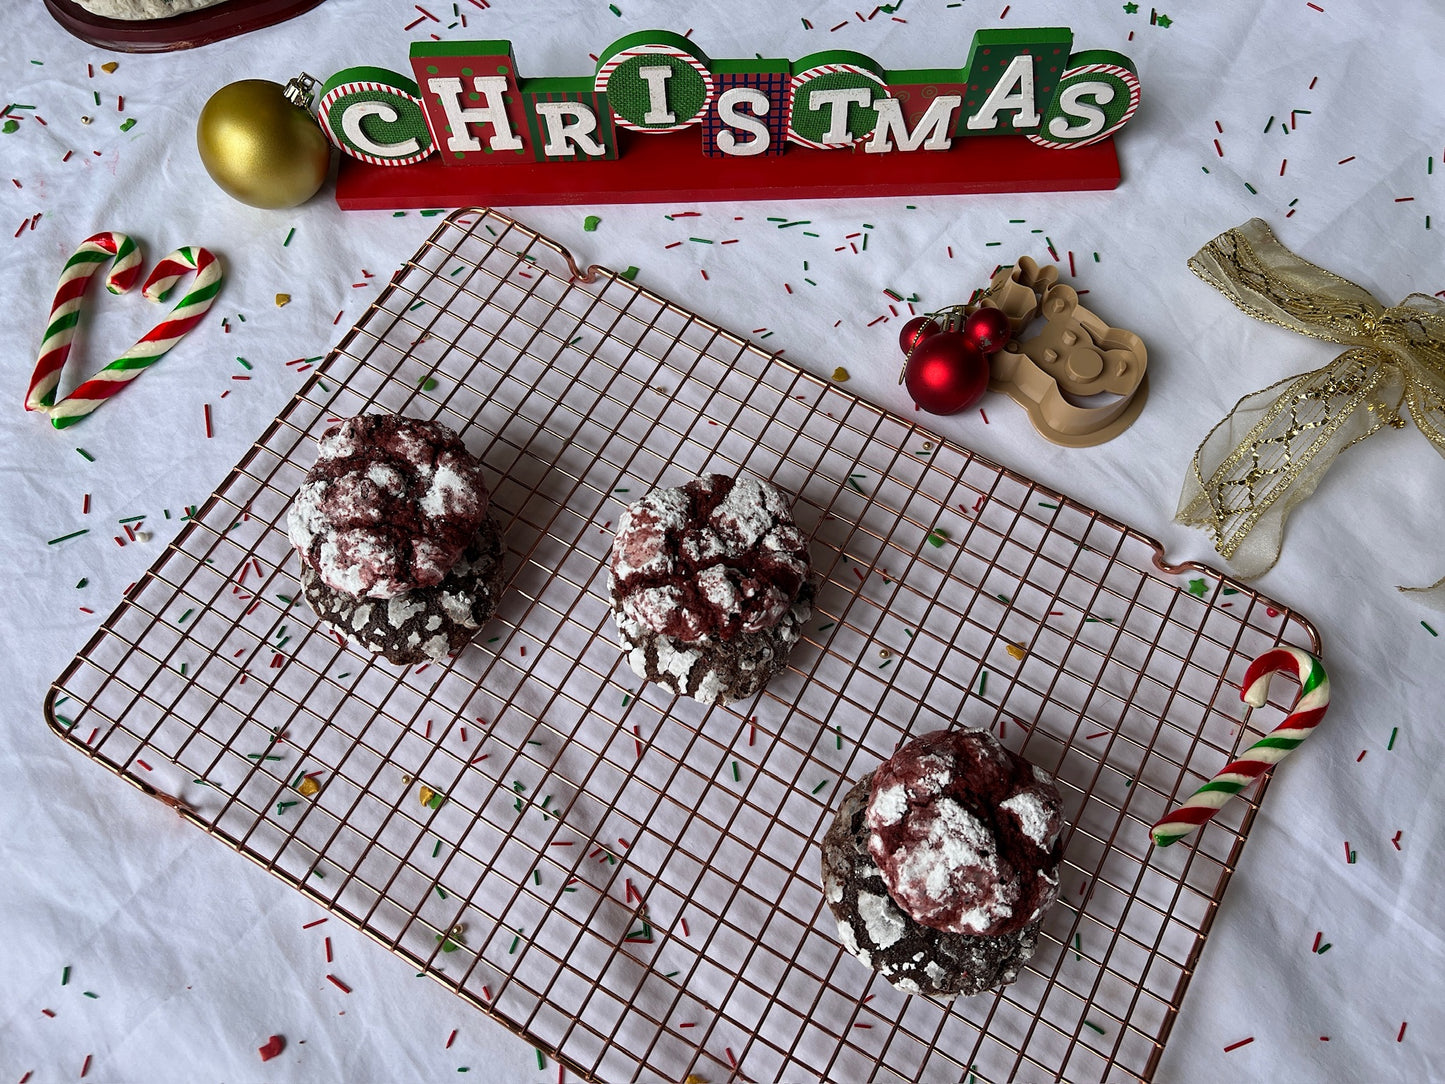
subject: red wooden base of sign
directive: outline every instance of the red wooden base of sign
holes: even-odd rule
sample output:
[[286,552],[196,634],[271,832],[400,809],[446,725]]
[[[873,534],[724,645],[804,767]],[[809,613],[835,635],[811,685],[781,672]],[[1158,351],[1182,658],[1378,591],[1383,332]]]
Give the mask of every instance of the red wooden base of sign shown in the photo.
[[1012,192],[1106,190],[1117,186],[1121,177],[1113,139],[1068,151],[1044,149],[1019,136],[961,137],[950,150],[872,154],[793,147],[777,156],[709,158],[701,153],[697,130],[640,135],[626,141],[617,160],[589,162],[534,162],[499,156],[495,164],[445,166],[437,153],[410,167],[377,167],[343,156],[336,189],[337,205],[346,210],[532,205],[895,197]]

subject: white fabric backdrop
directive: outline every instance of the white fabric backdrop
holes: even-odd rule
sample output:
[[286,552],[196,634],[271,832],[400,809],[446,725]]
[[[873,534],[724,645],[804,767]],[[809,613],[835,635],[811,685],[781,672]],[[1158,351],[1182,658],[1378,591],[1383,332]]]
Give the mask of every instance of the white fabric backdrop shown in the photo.
[[[1096,450],[1064,451],[1041,442],[1018,409],[995,396],[985,427],[974,412],[936,423],[947,435],[1162,539],[1171,558],[1212,560],[1207,538],[1170,522],[1192,448],[1241,395],[1329,360],[1330,347],[1249,320],[1187,272],[1186,258],[1221,230],[1260,215],[1299,253],[1372,289],[1385,303],[1445,288],[1445,112],[1439,92],[1445,19],[1432,5],[1349,0],[1188,3],[1152,25],[1148,5],[918,0],[864,22],[847,3],[809,3],[789,12],[752,0],[697,11],[645,0],[579,5],[552,0],[465,2],[467,29],[422,22],[412,4],[333,0],[290,23],[190,52],[114,56],[67,36],[35,0],[7,6],[0,43],[3,99],[34,106],[0,142],[0,330],[5,372],[0,424],[0,539],[13,564],[0,585],[3,742],[0,746],[0,905],[8,942],[0,957],[0,1080],[86,1078],[104,1081],[412,1081],[468,1069],[472,1080],[555,1080],[527,1046],[337,921],[303,931],[322,911],[53,739],[40,720],[45,689],[180,527],[176,511],[205,497],[304,379],[284,362],[325,352],[436,223],[415,213],[340,213],[325,192],[301,209],[268,213],[232,203],[202,173],[194,147],[195,118],[209,93],[233,79],[325,75],[360,62],[406,70],[407,43],[434,30],[450,39],[510,38],[523,76],[585,74],[596,51],[635,28],[687,29],[711,56],[802,55],[825,47],[857,48],[893,68],[961,63],[975,29],[1070,24],[1078,48],[1114,47],[1137,61],[1145,103],[1119,142],[1125,181],[1115,192],[788,204],[820,238],[772,228],[779,204],[701,204],[702,218],[670,223],[662,206],[505,209],[588,260],[641,268],[640,281],[735,329],[772,328],[768,344],[820,376],[846,365],[854,392],[901,411],[894,325],[864,326],[885,309],[884,288],[918,293],[929,307],[965,298],[998,261],[1072,251],[1093,310],[1143,336],[1150,354],[1150,402],[1132,430]],[[1429,857],[1440,836],[1441,680],[1444,620],[1393,588],[1440,577],[1445,465],[1414,428],[1382,434],[1343,457],[1288,525],[1282,561],[1260,587],[1312,618],[1322,634],[1335,697],[1324,726],[1277,774],[1219,915],[1159,1071],[1160,1080],[1421,1080],[1445,1077],[1440,916],[1445,874]],[[227,261],[227,283],[212,317],[157,370],[79,426],[62,434],[20,407],[58,272],[78,241],[102,228],[133,233],[154,257],[184,243],[210,246]],[[112,357],[136,338],[137,310],[92,288],[89,357]],[[664,247],[722,221],[739,245]],[[152,540],[116,546],[117,519],[144,514]],[[329,936],[349,998],[326,982],[321,934]],[[833,251],[863,221],[873,224],[865,256]],[[287,1037],[287,1052],[263,1067],[256,1050],[274,1032]],[[803,258],[818,288],[786,294]],[[253,363],[250,382],[232,382],[238,354]],[[212,403],[214,439],[205,439],[202,404]],[[1317,930],[1332,950],[1311,952]]]

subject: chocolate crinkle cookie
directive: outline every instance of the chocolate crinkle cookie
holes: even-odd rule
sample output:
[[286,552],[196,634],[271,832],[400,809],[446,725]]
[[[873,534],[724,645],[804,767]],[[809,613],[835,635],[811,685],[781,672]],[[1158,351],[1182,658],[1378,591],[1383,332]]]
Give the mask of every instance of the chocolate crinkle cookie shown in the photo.
[[638,676],[705,703],[725,703],[755,694],[773,674],[782,671],[811,614],[813,594],[806,540],[794,523],[786,497],[766,481],[711,474],[679,486],[655,489],[626,509],[620,518],[609,559],[609,589],[621,647]]
[[503,544],[499,524],[489,513],[490,496],[479,461],[468,452],[457,434],[445,426],[390,414],[353,417],[327,430],[319,440],[317,463],[304,479],[288,514],[288,537],[302,559],[301,580],[305,596],[321,619],[349,640],[398,664],[415,663],[459,651],[496,610],[503,588]]
[[1049,775],[1008,750],[985,730],[936,731],[911,741],[849,792],[823,843],[823,885],[845,948],[905,992],[949,996],[975,993],[1012,982],[1035,950],[1039,928],[1057,894],[1063,820],[1060,794]]
[[477,535],[488,512],[489,497],[480,462],[468,452],[458,435],[444,425],[388,414],[355,416],[327,430],[319,440],[316,464],[304,479],[288,514],[288,540],[328,588],[353,596],[386,599],[414,589],[438,584]]

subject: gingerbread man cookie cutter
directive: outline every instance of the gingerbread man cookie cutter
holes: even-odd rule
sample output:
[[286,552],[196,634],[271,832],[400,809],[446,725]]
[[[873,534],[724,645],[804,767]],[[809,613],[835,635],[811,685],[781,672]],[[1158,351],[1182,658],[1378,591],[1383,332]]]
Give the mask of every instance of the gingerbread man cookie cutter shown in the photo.
[[[1079,304],[1077,291],[1057,281],[1056,267],[1041,267],[1029,257],[1022,255],[1014,266],[999,268],[987,290],[965,309],[970,313],[982,307],[996,307],[1007,315],[1014,337],[990,359],[990,390],[1002,392],[1024,408],[1036,430],[1049,441],[1067,447],[1091,447],[1113,438],[1133,424],[1147,400],[1147,352],[1141,339],[1132,332],[1111,326]],[[1040,316],[1045,322],[1035,335],[1023,341],[1018,338]]]

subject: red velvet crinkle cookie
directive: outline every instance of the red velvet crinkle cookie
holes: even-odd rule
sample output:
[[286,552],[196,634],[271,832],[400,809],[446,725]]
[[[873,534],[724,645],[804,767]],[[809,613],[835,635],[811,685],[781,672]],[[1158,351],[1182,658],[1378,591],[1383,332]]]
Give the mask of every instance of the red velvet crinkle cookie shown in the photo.
[[620,517],[609,560],[609,590],[621,646],[636,674],[705,703],[723,703],[755,694],[769,677],[786,667],[788,655],[811,615],[812,588],[806,539],[794,523],[786,496],[764,480],[710,474],[679,486],[655,489],[627,508]]
[[940,930],[971,935],[998,935],[1017,931],[1037,921],[1057,896],[1062,824],[1061,797],[1049,775],[1008,750],[986,730],[940,730],[908,742],[875,772],[867,813],[869,850],[894,901],[917,922]]
[[439,584],[477,535],[488,514],[489,496],[480,462],[467,451],[459,436],[445,425],[388,414],[355,416],[327,430],[320,438],[316,463],[303,481],[288,514],[288,538],[324,585],[351,597],[388,599],[414,589]]

